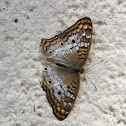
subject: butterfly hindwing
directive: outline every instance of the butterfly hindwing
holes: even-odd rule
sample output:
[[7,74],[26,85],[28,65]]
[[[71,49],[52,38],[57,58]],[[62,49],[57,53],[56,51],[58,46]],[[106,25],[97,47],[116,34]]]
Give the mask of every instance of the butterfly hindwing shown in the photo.
[[75,101],[76,97],[78,93],[79,87],[80,81],[79,83],[80,77],[79,79],[79,74],[70,73],[70,71],[67,71],[63,69],[61,71],[61,68],[54,66],[56,65],[50,64],[45,64],[45,69],[44,69],[42,78],[43,78],[42,88],[46,91],[46,95],[49,102],[53,110],[54,115],[60,120],[61,120],[65,119],[70,112],[72,108]]
[[74,64],[75,61],[74,61],[72,56],[71,55],[70,51],[67,47],[66,49],[67,46],[64,46],[68,44],[66,43],[64,43],[61,39],[61,34],[60,34],[58,35],[57,35],[54,37],[50,39],[43,39],[41,40],[41,44],[40,48],[42,51],[43,52],[44,52],[46,58],[51,59],[59,60],[66,63],[70,64]]

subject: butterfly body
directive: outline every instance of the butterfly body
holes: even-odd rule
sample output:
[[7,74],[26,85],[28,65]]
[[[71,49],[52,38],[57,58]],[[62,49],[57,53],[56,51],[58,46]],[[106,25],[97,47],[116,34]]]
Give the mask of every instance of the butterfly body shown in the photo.
[[57,66],[62,67],[66,69],[72,71],[70,72],[80,73],[78,72],[83,73],[83,69],[81,69],[76,66],[71,66],[60,63],[56,62],[58,63],[55,63]]
[[65,119],[70,112],[73,106],[79,90],[80,80],[80,73],[82,74],[84,70],[82,68],[89,54],[91,44],[92,36],[92,23],[90,18],[86,17],[79,20],[72,26],[63,32],[50,39],[42,39],[41,44],[41,48],[44,53],[45,57],[45,66],[42,76],[43,83],[42,81],[42,87],[43,89],[46,93],[47,98],[53,110],[54,115],[60,120],[61,120]]

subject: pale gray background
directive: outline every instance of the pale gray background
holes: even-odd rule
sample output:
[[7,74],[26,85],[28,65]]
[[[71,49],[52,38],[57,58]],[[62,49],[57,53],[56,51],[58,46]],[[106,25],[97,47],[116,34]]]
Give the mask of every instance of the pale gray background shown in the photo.
[[[126,125],[126,0],[0,0],[0,126],[122,126]],[[88,62],[85,66],[85,69],[90,67],[92,67],[84,72],[89,76],[90,80],[83,73],[82,78],[85,77],[86,81],[81,81],[80,90],[74,106],[68,117],[63,121],[58,121],[53,114],[50,106],[46,98],[45,93],[41,88],[39,79],[42,73],[43,66],[41,63],[39,48],[41,38],[50,38],[72,25],[79,19],[86,16],[91,18],[93,23],[94,33],[93,37],[94,41],[92,47]],[[91,80],[97,87],[99,91],[96,91],[91,83]],[[99,64],[92,66],[102,60],[105,61]]]

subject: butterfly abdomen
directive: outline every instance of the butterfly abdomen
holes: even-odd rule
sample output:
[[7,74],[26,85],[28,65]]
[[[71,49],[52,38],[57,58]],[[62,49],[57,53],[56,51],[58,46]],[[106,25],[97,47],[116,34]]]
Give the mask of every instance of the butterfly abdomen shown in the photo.
[[66,68],[66,65],[65,65],[61,63],[54,63],[58,66],[61,67]]
[[65,68],[72,71],[72,72],[79,73],[83,73],[83,69],[80,69],[76,66],[71,66],[60,63],[56,62],[58,63],[55,63],[56,65],[60,67]]

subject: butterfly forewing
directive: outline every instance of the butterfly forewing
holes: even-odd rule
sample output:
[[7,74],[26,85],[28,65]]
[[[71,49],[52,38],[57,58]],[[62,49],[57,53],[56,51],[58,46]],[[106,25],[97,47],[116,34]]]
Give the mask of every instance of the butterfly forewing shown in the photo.
[[[50,103],[53,110],[54,115],[60,120],[61,120],[65,119],[71,110],[73,106],[75,100],[78,93],[80,82],[80,76],[78,71],[79,71],[84,64],[87,59],[90,50],[92,35],[92,24],[90,18],[86,17],[79,20],[72,26],[63,32],[50,39],[42,39],[41,44],[41,48],[44,52],[45,56],[45,66],[42,77],[43,80],[42,85],[43,90],[46,91],[46,95],[49,102]],[[76,71],[75,71],[71,69],[76,68]]]
[[87,59],[87,58],[89,54],[91,45],[92,37],[92,23],[90,18],[86,17],[84,18],[83,18],[79,20],[72,26],[66,30],[65,30],[61,36],[62,40],[66,41],[68,46],[71,51],[76,50],[78,57],[78,61],[79,67],[82,67]]

